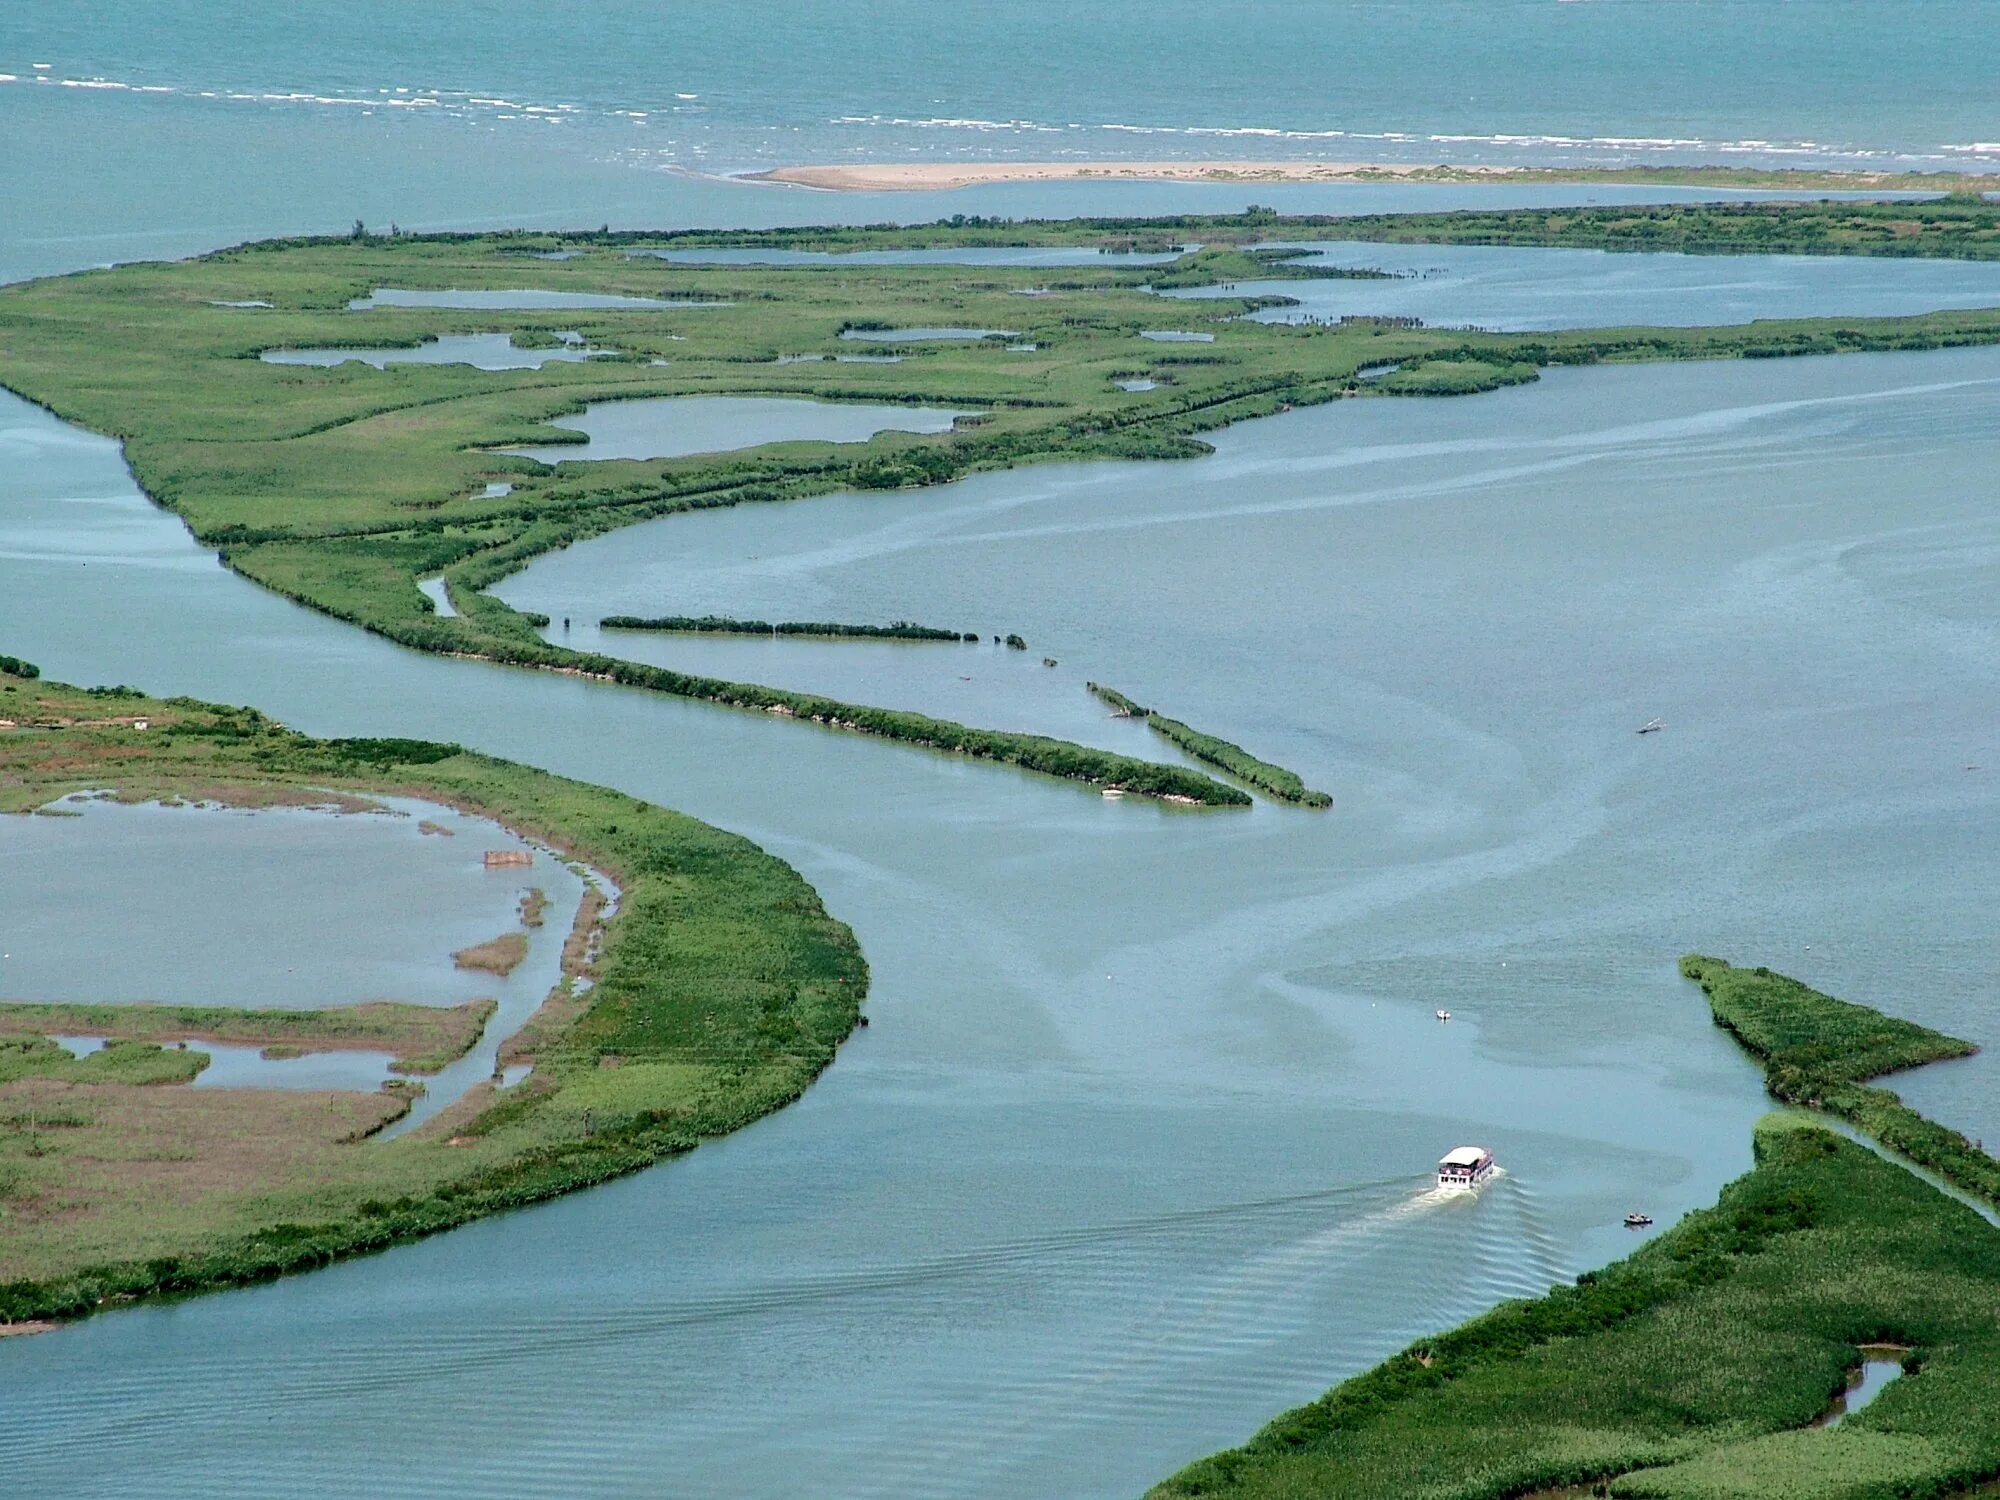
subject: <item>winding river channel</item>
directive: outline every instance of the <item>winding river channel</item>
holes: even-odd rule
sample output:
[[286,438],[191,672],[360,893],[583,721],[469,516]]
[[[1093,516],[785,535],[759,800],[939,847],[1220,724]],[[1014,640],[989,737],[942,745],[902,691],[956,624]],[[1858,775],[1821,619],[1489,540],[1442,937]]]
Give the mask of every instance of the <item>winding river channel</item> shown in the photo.
[[[1081,685],[1089,676],[1296,769],[1336,806],[1194,815],[858,737],[584,682],[418,656],[292,606],[229,574],[136,492],[113,445],[0,396],[0,645],[58,677],[253,704],[307,731],[447,738],[645,796],[747,834],[796,865],[858,934],[873,968],[872,1021],[800,1104],[680,1162],[531,1210],[281,1283],[120,1313],[0,1347],[0,1476],[21,1494],[203,1496],[798,1494],[1005,1496],[1125,1495],[1420,1335],[1624,1253],[1627,1209],[1670,1223],[1746,1166],[1759,1082],[1673,967],[1688,947],[1744,958],[1988,1043],[1996,1039],[1984,987],[1999,963],[2000,725],[2000,350],[1567,371],[1477,399],[1339,402],[1226,430],[1191,464],[1053,466],[908,493],[845,496],[653,522],[542,560],[500,592],[586,632],[607,612],[918,621],[1025,635],[1032,650],[611,637],[616,649],[1002,725],[1120,736]],[[2000,1140],[1990,1063],[1974,1058],[1911,1081],[1919,1108]],[[1508,1174],[1477,1200],[1437,1201],[1423,1190],[1438,1154],[1463,1140],[1493,1145]]]

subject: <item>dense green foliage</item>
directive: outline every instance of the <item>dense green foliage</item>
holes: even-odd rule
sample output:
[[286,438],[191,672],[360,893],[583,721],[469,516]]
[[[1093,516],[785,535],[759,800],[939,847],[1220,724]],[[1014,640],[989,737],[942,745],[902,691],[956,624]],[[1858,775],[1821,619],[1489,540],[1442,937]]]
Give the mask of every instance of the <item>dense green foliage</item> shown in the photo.
[[1816,203],[1737,202],[1554,209],[1481,210],[1439,214],[1365,216],[1343,221],[1346,238],[1417,243],[1574,247],[1608,250],[1721,254],[1771,253],[2000,259],[2000,204],[1973,196],[1955,196],[1937,200],[1912,202],[1827,201]]
[[1767,968],[1738,969],[1723,960],[1691,953],[1680,961],[1681,974],[1701,985],[1717,1022],[1763,1063],[1773,1095],[1792,1103],[1808,1103],[1829,1089],[1932,1062],[1969,1055],[1976,1050],[1970,1043],[1859,1004],[1836,999]]
[[794,636],[827,639],[880,639],[946,642],[976,642],[979,638],[977,634],[920,625],[909,621],[898,621],[886,626],[824,622],[774,622],[718,616],[668,616],[650,617],[614,615],[600,619],[601,628],[678,633],[701,633]]
[[[1135,771],[1124,759],[822,699],[807,705],[752,685],[621,668],[541,639],[542,622],[486,591],[543,553],[653,516],[841,491],[939,484],[980,471],[1058,459],[1198,457],[1202,432],[1311,401],[1494,389],[1548,364],[1927,348],[2000,340],[2000,311],[1761,323],[1742,328],[1583,330],[1526,336],[1365,323],[1325,329],[1245,322],[1250,298],[1175,305],[1174,318],[1215,334],[1198,352],[1139,339],[1161,316],[1152,283],[1211,284],[1275,272],[1258,240],[1460,233],[1464,215],[1376,222],[1253,211],[1238,215],[1019,223],[961,218],[921,228],[747,233],[421,235],[265,242],[174,264],[134,264],[0,289],[0,382],[74,422],[119,437],[138,482],[241,573],[291,598],[410,646],[772,710],[1085,780],[1227,803],[1230,790],[1184,767]],[[577,439],[548,422],[600,399],[719,394],[921,403],[977,412],[944,434],[881,433],[865,443],[788,442],[668,459],[541,462],[496,450]],[[1979,253],[1989,209],[1948,205],[1758,207],[1759,219],[1691,206],[1683,240],[1736,232],[1744,248],[1815,248],[1846,253]],[[826,248],[1074,243],[1114,249],[1170,249],[1202,244],[1166,267],[1103,262],[1061,269],[955,265],[754,267],[668,264],[645,250],[738,244]],[[522,345],[546,347],[571,330],[616,357],[495,371],[440,364],[274,366],[255,357],[272,348],[414,343],[451,334],[506,332]],[[700,305],[644,309],[346,308],[349,300],[382,285],[427,289],[515,287],[670,298]],[[1022,348],[991,339],[906,345],[898,363],[841,363],[843,328],[963,326],[1019,329]],[[1597,242],[1609,223],[1542,224],[1548,242]],[[458,616],[439,616],[416,582],[442,574]],[[1151,391],[1119,388],[1137,374],[1159,378]]]
[[[0,1114],[69,1112],[68,1126],[35,1137],[0,1130],[0,1320],[78,1315],[111,1300],[255,1279],[406,1239],[632,1171],[743,1125],[798,1096],[856,1023],[868,976],[855,942],[793,870],[741,838],[630,797],[461,750],[409,742],[400,757],[361,768],[346,744],[294,734],[255,713],[180,700],[136,700],[158,731],[142,737],[98,717],[89,695],[53,684],[20,682],[8,702],[19,727],[0,730],[0,808],[24,810],[83,787],[159,796],[212,788],[387,788],[479,813],[609,871],[621,894],[590,971],[597,981],[563,1024],[538,1028],[529,1080],[490,1100],[467,1096],[451,1141],[428,1126],[384,1143],[327,1144],[302,1171],[250,1192],[198,1192],[202,1158],[171,1160],[165,1178],[135,1177],[119,1162],[149,1149],[144,1102],[185,1091],[155,1087],[118,1096],[81,1085],[113,1068],[103,1082],[161,1081],[125,1075],[165,1067],[186,1071],[200,1055],[131,1041],[73,1063],[40,1036],[17,1046],[16,1080],[0,1085]],[[241,1134],[227,1111],[282,1094],[284,1107],[299,1106],[299,1091],[197,1090],[225,1142]]]
[[[1758,1128],[1756,1168],[1724,1189],[1717,1207],[1692,1214],[1628,1258],[1532,1301],[1514,1302],[1410,1349],[1274,1422],[1244,1447],[1200,1461],[1157,1488],[1158,1497],[1394,1497],[1398,1500],[1473,1500],[1588,1492],[1679,1500],[1866,1500],[1959,1494],[2000,1474],[2000,1433],[1984,1415],[2000,1397],[2000,1231],[1901,1167],[1801,1116],[1772,1116]],[[1964,1053],[1965,1043],[1814,992],[1784,977],[1691,957],[1685,967],[1715,999],[1717,1019],[1778,1070],[1847,1087],[1877,1069]],[[1861,1345],[1905,1346],[1904,1375],[1836,1428],[1811,1426],[1860,1360]]]
[[1934,1061],[1965,1056],[1976,1050],[1970,1043],[1833,998],[1765,968],[1739,969],[1719,959],[1689,954],[1681,960],[1682,973],[1701,984],[1719,1024],[1730,1030],[1765,1066],[1767,1086],[1776,1098],[1833,1114],[1968,1192],[2000,1207],[2000,1162],[1962,1134],[1907,1107],[1892,1090],[1866,1085],[1867,1079]]
[[[2000,220],[2000,205],[1983,196],[1993,184],[1982,174],[1850,174],[1659,166],[1633,170],[1520,172],[1512,180],[1682,182],[1702,185],[1944,194],[1929,200],[1742,201],[1369,215],[1286,215],[1254,206],[1242,213],[1036,220],[955,216],[924,225],[790,226],[757,231],[701,229],[548,235],[523,239],[534,249],[662,247],[685,253],[705,248],[751,247],[830,252],[896,247],[1084,247],[1162,253],[1200,242],[1205,249],[1143,273],[1153,285],[1176,286],[1271,278],[1264,266],[1280,274],[1380,276],[1367,268],[1311,267],[1254,249],[1260,242],[1293,239],[1359,239],[1425,243],[1556,244],[1584,248],[1820,254],[1824,253],[1985,257]],[[1470,176],[1442,168],[1441,181]],[[1190,265],[1209,274],[1182,280]],[[461,243],[471,236],[439,237]]]
[[0,674],[5,674],[29,680],[40,678],[40,669],[34,664],[12,656],[0,655]]
[[1115,689],[1091,681],[1086,687],[1121,715],[1143,718],[1149,727],[1197,759],[1216,768],[1280,800],[1319,810],[1332,805],[1331,795],[1308,787],[1296,773],[1258,758],[1232,742],[1196,730],[1182,722],[1145,708]]

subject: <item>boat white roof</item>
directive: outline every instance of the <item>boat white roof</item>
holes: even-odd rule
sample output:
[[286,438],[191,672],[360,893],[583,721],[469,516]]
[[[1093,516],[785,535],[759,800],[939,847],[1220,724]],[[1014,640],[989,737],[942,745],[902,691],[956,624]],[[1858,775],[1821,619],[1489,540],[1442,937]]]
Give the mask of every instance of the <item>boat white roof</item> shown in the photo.
[[1490,1155],[1486,1148],[1468,1145],[1454,1148],[1441,1159],[1440,1165],[1463,1166],[1475,1166]]

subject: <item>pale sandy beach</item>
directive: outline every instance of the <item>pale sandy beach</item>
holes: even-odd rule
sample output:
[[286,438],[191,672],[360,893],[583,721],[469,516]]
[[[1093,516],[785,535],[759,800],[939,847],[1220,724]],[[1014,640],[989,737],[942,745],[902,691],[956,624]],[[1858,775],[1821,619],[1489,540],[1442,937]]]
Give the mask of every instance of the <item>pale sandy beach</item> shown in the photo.
[[914,191],[950,189],[1001,182],[1122,179],[1214,181],[1314,182],[1436,176],[1505,176],[1515,168],[1468,168],[1348,162],[1184,160],[1180,161],[960,162],[800,165],[751,174],[754,179],[844,191]]
[[1557,167],[1310,161],[1196,160],[1020,162],[1014,161],[805,164],[746,174],[739,180],[771,182],[834,191],[938,191],[1001,183],[1077,180],[1140,180],[1259,183],[1302,183],[1408,181],[1460,182],[1486,180],[1588,183],[1592,182],[1841,191],[1983,191],[1994,187],[1994,176],[1952,172],[1913,173],[1668,165],[1563,168]]

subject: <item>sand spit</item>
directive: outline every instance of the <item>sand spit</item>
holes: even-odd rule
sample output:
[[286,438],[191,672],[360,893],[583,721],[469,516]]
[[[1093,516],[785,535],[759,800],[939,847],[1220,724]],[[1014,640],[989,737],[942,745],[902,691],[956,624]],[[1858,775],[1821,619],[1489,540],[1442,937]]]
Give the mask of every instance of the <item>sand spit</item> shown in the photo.
[[1978,174],[1776,169],[1678,165],[1561,168],[1529,166],[1346,162],[1302,160],[1199,160],[1133,161],[862,163],[788,166],[745,175],[741,180],[764,181],[838,191],[935,191],[1006,182],[1141,180],[1256,183],[1304,183],[1410,181],[1463,182],[1499,180],[1840,191],[1977,191],[1994,188],[1997,178]]
[[967,162],[800,165],[750,174],[751,179],[846,191],[914,191],[945,190],[992,183],[1074,180],[1138,180],[1304,182],[1378,180],[1430,176],[1442,172],[1477,177],[1510,175],[1512,168],[1443,168],[1432,166],[1313,161],[1181,161]]

